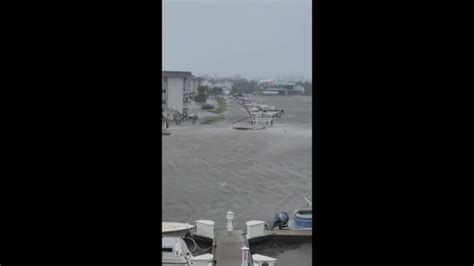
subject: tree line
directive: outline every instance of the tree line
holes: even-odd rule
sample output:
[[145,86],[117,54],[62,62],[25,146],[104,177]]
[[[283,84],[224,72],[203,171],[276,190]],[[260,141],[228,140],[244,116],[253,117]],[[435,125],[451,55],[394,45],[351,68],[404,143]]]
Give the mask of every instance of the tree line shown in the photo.
[[198,92],[197,94],[194,98],[194,101],[197,103],[206,103],[209,96],[213,95],[216,98],[223,95],[223,88],[219,87],[214,87],[210,88],[207,86],[200,86],[197,88]]

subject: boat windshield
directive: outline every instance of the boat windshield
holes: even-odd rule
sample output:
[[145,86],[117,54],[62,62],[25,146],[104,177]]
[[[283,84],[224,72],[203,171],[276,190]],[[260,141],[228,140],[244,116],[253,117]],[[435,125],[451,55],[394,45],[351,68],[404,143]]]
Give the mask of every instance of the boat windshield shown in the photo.
[[173,252],[173,248],[163,247],[162,248],[162,252]]

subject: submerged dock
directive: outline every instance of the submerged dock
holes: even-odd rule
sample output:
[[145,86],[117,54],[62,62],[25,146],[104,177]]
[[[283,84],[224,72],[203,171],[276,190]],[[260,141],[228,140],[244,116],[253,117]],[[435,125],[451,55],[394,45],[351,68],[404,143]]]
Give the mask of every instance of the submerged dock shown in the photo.
[[265,237],[266,236],[274,235],[277,236],[286,236],[305,237],[312,237],[312,230],[264,230]]
[[312,230],[289,229],[279,230],[266,230],[264,221],[257,220],[251,221],[247,221],[245,230],[234,230],[232,224],[233,214],[230,210],[227,214],[228,225],[226,229],[219,229],[215,230],[214,225],[214,221],[208,220],[196,220],[196,232],[192,235],[198,240],[202,240],[212,245],[208,249],[212,248],[212,254],[208,253],[202,256],[206,255],[207,265],[211,265],[211,260],[213,266],[232,266],[253,265],[253,262],[260,263],[267,263],[271,266],[275,266],[276,258],[266,256],[254,253],[250,250],[250,246],[257,242],[267,241],[275,243],[274,241],[283,243],[306,242],[311,241],[312,237]]
[[289,242],[287,243],[296,242],[311,242],[312,236],[312,230],[289,230],[264,230],[263,235],[253,237],[247,240],[249,244],[253,244],[259,242],[271,241],[284,242],[282,243]]
[[310,241],[312,237],[312,230],[265,230],[263,235],[246,240],[243,230],[234,230],[230,232],[223,230],[216,231],[216,236],[215,243],[216,241],[215,256],[214,258],[217,262],[217,266],[242,266],[242,255],[241,248],[250,244],[248,243],[252,243],[274,239],[278,239],[285,242],[288,241],[292,242],[306,240]]
[[245,244],[245,239],[242,230],[234,230],[230,232],[224,230],[218,230],[216,233],[216,244],[217,242],[215,258],[218,266],[242,266],[242,261],[241,249]]

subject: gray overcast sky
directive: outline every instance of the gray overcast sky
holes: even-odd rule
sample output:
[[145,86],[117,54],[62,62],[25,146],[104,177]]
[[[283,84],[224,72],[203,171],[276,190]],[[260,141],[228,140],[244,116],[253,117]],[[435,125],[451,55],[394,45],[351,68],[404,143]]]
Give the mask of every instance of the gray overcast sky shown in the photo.
[[306,79],[311,79],[312,45],[311,0],[283,0],[277,1],[259,0],[166,0],[163,3],[163,70],[183,70],[190,71],[194,74],[217,74],[221,76],[234,75],[238,74],[247,78],[275,78],[279,75],[286,76],[302,76]]

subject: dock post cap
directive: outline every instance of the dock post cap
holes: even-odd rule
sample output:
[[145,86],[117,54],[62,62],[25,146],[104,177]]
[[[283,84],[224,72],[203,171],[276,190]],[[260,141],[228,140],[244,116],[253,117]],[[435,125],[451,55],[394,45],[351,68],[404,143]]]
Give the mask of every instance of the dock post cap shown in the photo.
[[227,214],[227,218],[228,222],[227,227],[227,231],[229,232],[233,231],[232,220],[234,218],[233,213],[232,211],[228,211]]

